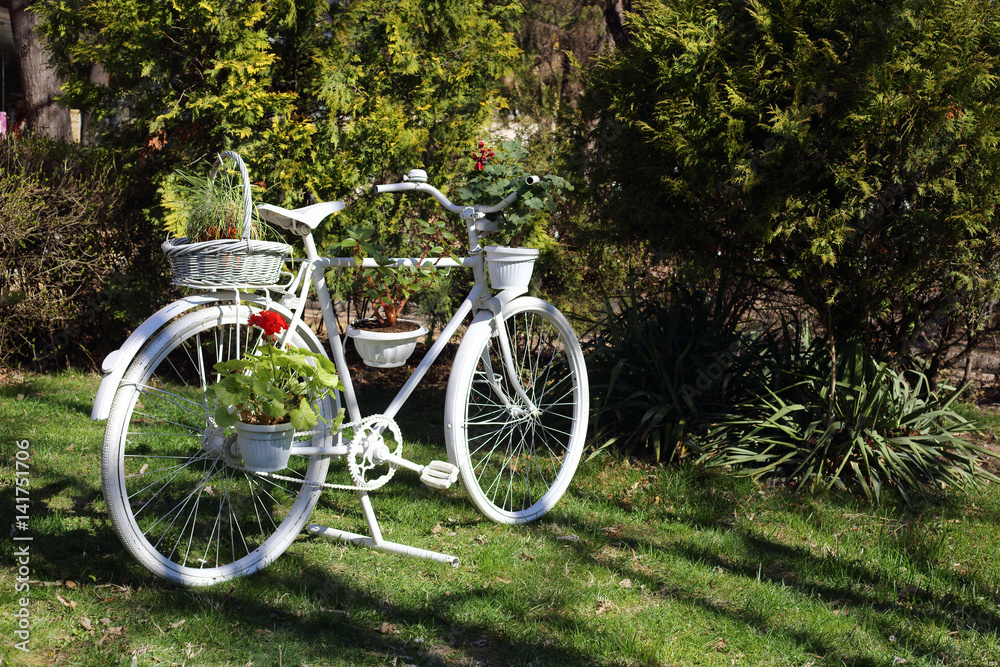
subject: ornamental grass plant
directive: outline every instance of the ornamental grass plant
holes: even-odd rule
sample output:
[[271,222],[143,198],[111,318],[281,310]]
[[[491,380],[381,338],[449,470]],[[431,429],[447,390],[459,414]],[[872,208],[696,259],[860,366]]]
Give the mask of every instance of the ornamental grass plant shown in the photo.
[[[170,182],[174,200],[170,202],[181,219],[185,236],[192,242],[198,242],[233,239],[240,239],[244,231],[244,187],[238,174],[223,168],[215,177],[185,170],[177,170]],[[261,221],[254,207],[250,220],[249,239],[254,240],[263,240],[266,233],[266,224]]]
[[669,297],[620,299],[617,313],[611,309],[586,344],[593,391],[596,449],[613,447],[631,456],[673,462],[689,460],[751,476],[778,480],[793,488],[807,490],[850,489],[871,502],[881,502],[889,490],[909,502],[941,493],[943,489],[999,480],[980,464],[993,454],[972,439],[975,425],[954,408],[962,389],[933,387],[924,372],[899,370],[873,356],[858,337],[836,347],[836,362],[827,339],[813,335],[805,321],[786,320],[771,328],[746,325],[750,304],[721,290],[712,294],[679,287]]
[[977,428],[953,407],[962,390],[944,386],[933,388],[925,374],[915,370],[899,371],[874,358],[857,337],[838,347],[836,361],[832,359],[827,341],[803,330],[784,328],[755,342],[759,386],[719,418],[709,431],[703,461],[715,465],[734,466],[754,475],[769,475],[805,488],[856,488],[873,502],[880,502],[889,487],[910,503],[915,495],[932,496],[946,488],[999,480],[980,466],[980,458],[994,455],[967,437]]
[[630,294],[605,301],[605,315],[585,342],[594,406],[595,439],[604,447],[614,445],[630,453],[664,461],[677,461],[701,450],[699,432],[733,392],[733,385],[746,376],[741,358],[741,324],[752,302],[748,295],[721,283],[713,292],[682,286],[665,295],[639,296],[634,289]]

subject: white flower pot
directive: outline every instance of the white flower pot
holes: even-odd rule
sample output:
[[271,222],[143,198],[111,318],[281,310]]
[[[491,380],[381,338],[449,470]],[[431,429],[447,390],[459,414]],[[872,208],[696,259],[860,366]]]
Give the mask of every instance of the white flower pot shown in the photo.
[[514,289],[527,290],[531,277],[534,263],[539,253],[538,249],[524,248],[512,248],[500,246],[486,246],[485,250],[490,286],[495,290]]
[[364,329],[357,329],[353,325],[349,325],[346,330],[346,335],[353,339],[355,347],[366,365],[379,368],[389,368],[403,365],[415,349],[418,338],[428,333],[427,329],[415,322],[411,322],[419,327],[415,330],[404,332],[387,332]]
[[289,423],[270,425],[259,425],[237,422],[235,426],[239,451],[246,468],[260,472],[275,472],[286,467],[290,456],[290,451],[295,431],[294,427]]

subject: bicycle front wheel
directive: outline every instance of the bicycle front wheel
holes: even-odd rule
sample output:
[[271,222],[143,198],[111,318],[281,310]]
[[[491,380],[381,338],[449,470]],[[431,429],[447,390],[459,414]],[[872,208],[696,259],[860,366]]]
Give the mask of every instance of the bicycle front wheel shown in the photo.
[[[582,351],[571,325],[555,307],[539,299],[523,297],[510,302],[500,314],[510,345],[511,359],[505,360],[493,318],[478,319],[471,325],[456,356],[446,398],[445,434],[450,460],[459,468],[461,479],[472,501],[485,515],[498,522],[512,524],[529,522],[547,513],[564,494],[577,468],[587,431],[589,405],[588,380]],[[514,384],[519,384],[530,403],[526,403]]]
[[[151,572],[174,583],[190,586],[207,585],[258,571],[282,554],[300,531],[316,505],[330,460],[325,456],[292,456],[288,468],[277,473],[285,479],[243,470],[232,430],[215,427],[215,406],[205,397],[205,389],[219,380],[213,367],[216,362],[239,358],[262,343],[260,330],[246,326],[249,315],[259,309],[229,303],[210,306],[184,315],[153,337],[131,362],[114,397],[105,431],[102,453],[102,484],[112,524],[127,549]],[[332,440],[329,432],[296,433],[296,445],[328,446]],[[315,407],[327,420],[337,413],[336,397],[327,397]],[[319,346],[315,339],[293,334],[288,343],[311,349]]]

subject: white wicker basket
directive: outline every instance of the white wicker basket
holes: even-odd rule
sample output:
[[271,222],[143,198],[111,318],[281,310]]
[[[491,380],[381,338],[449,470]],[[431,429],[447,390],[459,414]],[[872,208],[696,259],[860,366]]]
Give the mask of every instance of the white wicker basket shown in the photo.
[[161,246],[169,261],[173,284],[199,288],[220,286],[271,285],[279,281],[284,259],[289,256],[291,249],[287,244],[249,239],[253,207],[249,179],[246,165],[237,153],[226,151],[220,154],[211,175],[213,179],[227,157],[233,159],[239,168],[242,180],[244,212],[242,239],[220,240],[191,243],[188,238],[168,239]]

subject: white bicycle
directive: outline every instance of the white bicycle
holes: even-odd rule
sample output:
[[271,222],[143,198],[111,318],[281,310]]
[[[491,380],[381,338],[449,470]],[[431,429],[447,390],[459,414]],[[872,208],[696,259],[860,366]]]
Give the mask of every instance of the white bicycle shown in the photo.
[[[375,187],[378,193],[415,191],[428,194],[466,223],[470,253],[460,260],[441,258],[437,267],[471,267],[474,286],[383,414],[363,415],[354,390],[324,271],[355,267],[353,258],[319,257],[311,234],[323,219],[345,206],[334,201],[294,210],[259,205],[260,216],[303,239],[306,255],[286,285],[214,285],[167,305],[142,324],[103,364],[105,376],[96,395],[92,419],[107,420],[102,449],[102,485],[112,523],[126,548],[152,573],[183,586],[206,585],[257,572],[283,553],[304,528],[324,488],[347,489],[357,494],[370,535],[311,524],[306,531],[359,545],[459,565],[456,557],[384,540],[368,494],[388,482],[400,467],[414,471],[431,488],[445,488],[459,480],[478,509],[493,521],[513,524],[533,521],[548,512],[564,494],[578,466],[588,426],[588,378],[579,342],[569,322],[555,307],[514,287],[491,292],[481,241],[496,225],[485,218],[516,201],[516,192],[494,206],[455,206],[416,169],[400,183]],[[244,465],[232,429],[217,428],[205,389],[218,380],[213,364],[242,357],[262,343],[261,331],[247,326],[249,315],[267,309],[280,313],[290,325],[284,343],[327,355],[319,339],[301,319],[311,288],[320,306],[332,357],[345,388],[313,406],[328,421],[346,407],[344,426],[296,433],[287,467],[277,472],[256,471]],[[444,425],[448,461],[410,462],[395,418],[447,344],[471,317],[453,362],[447,388]],[[333,460],[339,461],[340,483],[326,481]],[[250,187],[243,170],[248,208]],[[399,267],[419,260],[397,259]]]

